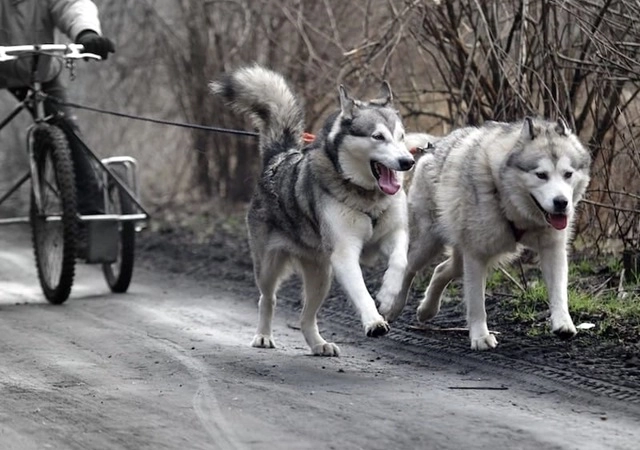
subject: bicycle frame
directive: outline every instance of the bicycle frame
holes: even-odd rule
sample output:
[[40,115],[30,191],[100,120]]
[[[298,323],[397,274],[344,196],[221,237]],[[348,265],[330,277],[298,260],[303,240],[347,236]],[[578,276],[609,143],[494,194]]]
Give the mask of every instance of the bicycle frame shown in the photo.
[[[33,102],[35,107],[35,112],[34,123],[45,121],[43,101],[36,100],[36,96],[41,95],[41,83],[37,81],[33,81],[32,86],[25,97],[7,116],[0,124],[0,131],[4,128],[19,114],[24,110],[28,110],[31,103]],[[34,166],[35,162],[34,155],[32,154],[31,135],[32,125],[27,130],[27,144],[30,170],[24,175],[11,187],[7,193],[0,198],[0,205],[23,185],[27,180],[31,179],[34,184],[34,198],[39,209],[41,208],[41,200],[39,194],[39,180]],[[24,223],[29,222],[29,218],[25,217],[20,218],[6,219],[0,219],[0,224]],[[37,60],[34,64],[37,68]]]
[[[18,180],[0,199],[0,205],[30,179],[33,185],[34,200],[38,211],[42,210],[42,202],[40,196],[38,172],[36,168],[36,159],[33,153],[32,134],[34,125],[43,122],[50,122],[59,116],[45,116],[44,101],[49,97],[42,90],[42,83],[37,80],[37,70],[41,52],[52,51],[66,51],[65,58],[75,59],[82,58],[100,58],[96,55],[82,53],[83,46],[74,44],[45,44],[47,45],[27,46],[0,47],[0,62],[19,58],[11,52],[26,52],[33,51],[29,86],[26,96],[16,106],[0,123],[0,131],[5,127],[19,114],[24,110],[33,110],[34,123],[27,128],[27,144],[29,163],[29,171]],[[126,194],[140,212],[136,214],[111,214],[91,215],[79,215],[79,220],[86,221],[116,220],[121,221],[145,221],[150,217],[138,199],[138,191],[137,184],[133,186],[134,191],[104,164],[89,148],[80,137],[71,130],[66,131],[72,133],[81,145],[82,150],[94,161],[104,174],[105,181],[112,181]],[[0,224],[29,223],[29,217],[0,219]],[[60,220],[59,216],[49,215],[45,220],[50,221]],[[135,168],[135,162],[127,162],[126,169]],[[108,196],[105,188],[104,193],[106,206],[109,207]],[[104,161],[108,163],[115,161],[108,159]]]

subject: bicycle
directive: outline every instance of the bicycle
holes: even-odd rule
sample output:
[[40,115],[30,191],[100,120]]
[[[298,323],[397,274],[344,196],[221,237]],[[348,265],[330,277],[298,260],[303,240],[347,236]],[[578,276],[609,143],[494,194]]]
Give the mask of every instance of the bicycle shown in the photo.
[[[31,183],[29,217],[0,218],[0,224],[30,223],[34,252],[39,281],[46,299],[52,304],[61,304],[69,297],[75,274],[80,224],[85,224],[87,239],[85,262],[102,264],[103,273],[110,290],[115,293],[127,292],[131,281],[134,265],[136,233],[146,226],[149,215],[140,203],[136,160],[129,156],[99,159],[80,137],[67,127],[63,130],[57,123],[60,114],[45,116],[44,100],[57,101],[42,91],[42,84],[37,78],[38,61],[44,56],[64,58],[72,71],[73,61],[79,59],[101,59],[98,55],[83,52],[83,46],[76,44],[43,44],[38,45],[0,46],[0,62],[31,57],[31,73],[26,96],[0,123],[0,131],[23,110],[32,110],[34,121],[27,129],[27,150],[30,168],[0,199],[0,205],[30,179]],[[105,214],[83,215],[77,214],[75,176],[67,134],[73,132],[81,147],[95,163],[102,176]]]

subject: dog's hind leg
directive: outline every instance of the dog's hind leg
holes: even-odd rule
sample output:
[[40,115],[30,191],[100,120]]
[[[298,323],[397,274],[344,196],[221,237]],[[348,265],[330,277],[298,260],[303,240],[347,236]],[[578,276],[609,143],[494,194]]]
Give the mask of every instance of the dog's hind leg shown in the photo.
[[407,264],[401,282],[401,288],[391,304],[386,304],[382,301],[379,308],[380,313],[389,321],[395,320],[400,314],[406,304],[411,287],[416,274],[427,266],[433,259],[437,255],[442,251],[443,247],[437,240],[429,236],[419,236],[416,240],[412,240],[408,251]]
[[465,253],[463,256],[463,287],[467,310],[467,319],[472,350],[487,350],[496,347],[497,343],[496,337],[489,333],[486,317],[485,300],[485,286],[488,267],[488,262]]
[[259,309],[259,321],[257,331],[251,344],[253,347],[266,348],[275,348],[275,344],[272,335],[272,322],[276,305],[276,293],[280,283],[285,275],[288,257],[281,252],[271,252],[264,255],[258,266],[256,273],[256,281],[261,294],[258,305]]
[[451,256],[436,267],[428,287],[425,292],[425,296],[417,309],[417,317],[419,321],[424,322],[429,320],[436,316],[440,309],[442,294],[447,285],[453,280],[461,276],[463,263],[462,256],[458,250],[453,249]]
[[301,260],[300,263],[304,284],[304,301],[300,323],[301,329],[306,341],[314,355],[323,356],[339,356],[339,349],[336,344],[325,341],[320,334],[317,323],[317,313],[325,299],[331,286],[332,272],[331,266],[327,263],[322,263],[317,261]]
[[552,246],[539,249],[541,271],[547,287],[549,297],[551,328],[552,332],[562,339],[569,339],[576,335],[577,331],[570,316],[568,308],[568,295],[567,291],[568,281],[568,268],[566,247],[566,243],[563,239],[561,242],[557,242]]

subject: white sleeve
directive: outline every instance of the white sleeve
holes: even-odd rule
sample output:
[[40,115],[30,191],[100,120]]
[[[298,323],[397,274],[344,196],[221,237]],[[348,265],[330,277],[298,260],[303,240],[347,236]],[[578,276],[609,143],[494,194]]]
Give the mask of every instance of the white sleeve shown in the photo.
[[90,29],[101,35],[101,28],[99,19],[97,6],[90,0],[48,0],[49,10],[54,23],[58,28],[72,40],[75,41],[79,33],[85,30]]

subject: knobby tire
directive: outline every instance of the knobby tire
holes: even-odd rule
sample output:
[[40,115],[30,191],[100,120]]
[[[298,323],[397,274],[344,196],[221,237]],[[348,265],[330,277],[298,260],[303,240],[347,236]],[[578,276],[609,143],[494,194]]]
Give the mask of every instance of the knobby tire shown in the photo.
[[[33,131],[32,140],[41,200],[43,209],[38,212],[34,191],[37,187],[32,183],[30,218],[33,245],[39,281],[46,299],[52,304],[61,304],[69,297],[74,280],[78,229],[75,177],[68,141],[62,130],[49,124],[38,124]],[[59,220],[47,221],[47,216],[60,216]]]

